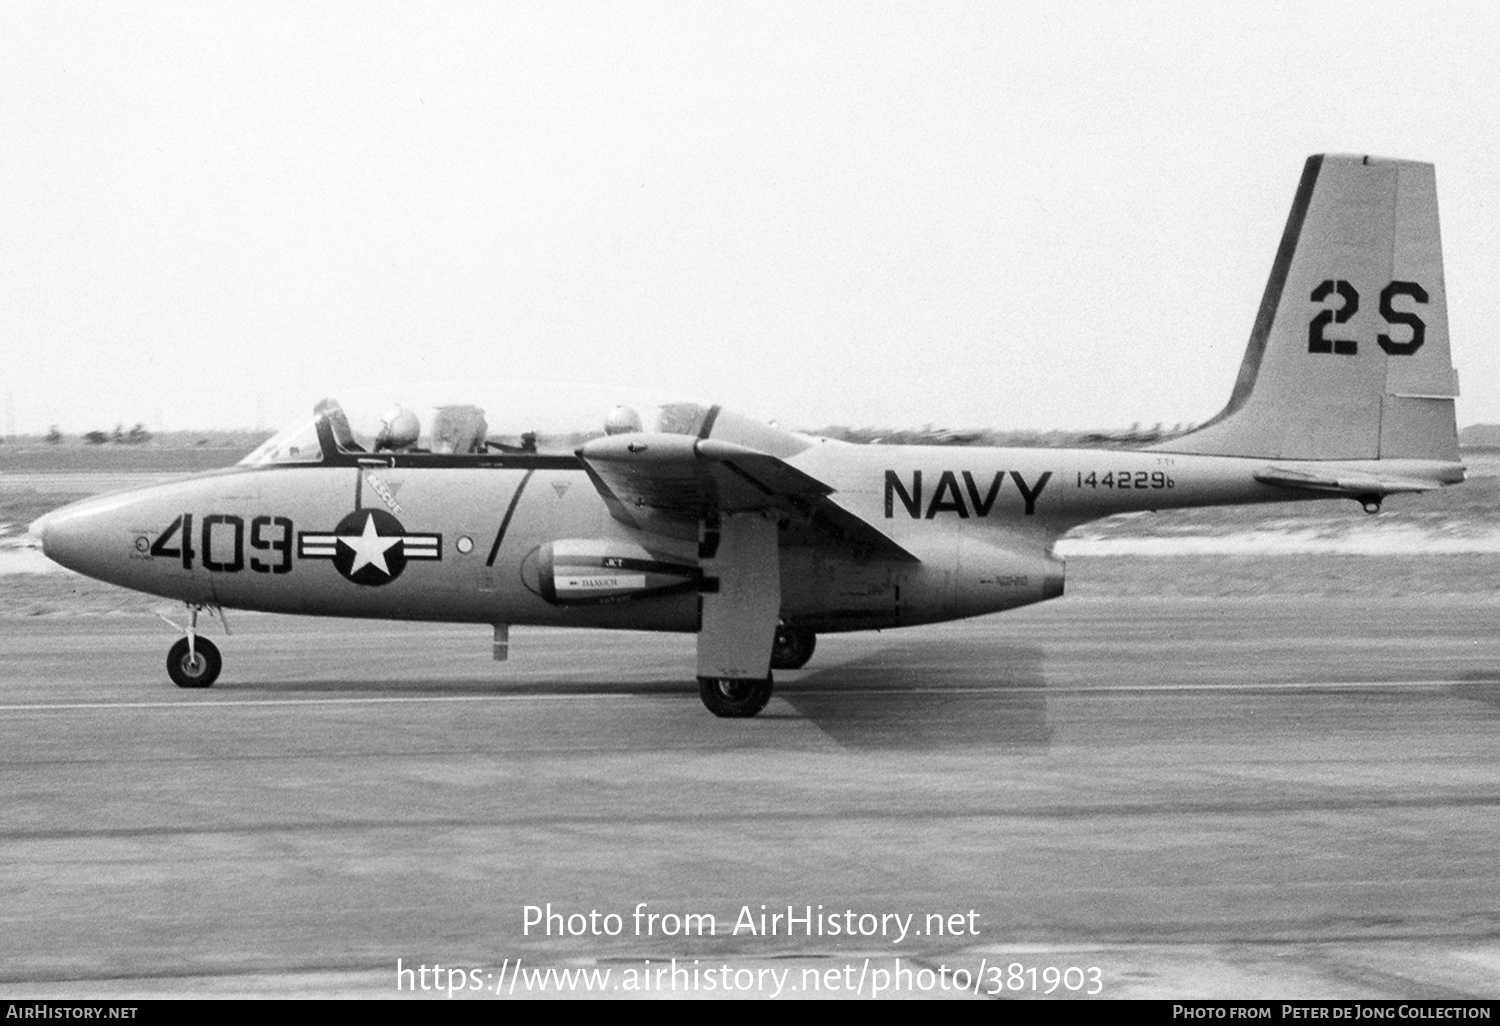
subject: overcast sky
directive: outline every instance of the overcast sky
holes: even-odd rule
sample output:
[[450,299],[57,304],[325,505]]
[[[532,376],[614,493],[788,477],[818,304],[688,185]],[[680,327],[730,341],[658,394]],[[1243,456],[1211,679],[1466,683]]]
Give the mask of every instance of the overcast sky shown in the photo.
[[1500,23],[1481,4],[1409,3],[434,3],[5,3],[0,18],[0,428],[78,431],[140,421],[159,428],[274,425],[286,398],[389,379],[508,378],[613,382],[663,388],[797,426],[1103,427],[1204,420],[1227,399],[1305,156],[1327,150],[1432,160],[1437,169],[1461,424],[1500,421]]

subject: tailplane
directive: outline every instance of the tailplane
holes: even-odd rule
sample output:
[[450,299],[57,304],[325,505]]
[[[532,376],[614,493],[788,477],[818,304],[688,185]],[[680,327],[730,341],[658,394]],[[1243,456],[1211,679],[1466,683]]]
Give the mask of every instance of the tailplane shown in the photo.
[[1308,158],[1230,401],[1221,413],[1194,431],[1154,447],[1166,451],[1293,460],[1458,459],[1454,398],[1459,392],[1451,362],[1434,171],[1432,164],[1358,156],[1321,155]]

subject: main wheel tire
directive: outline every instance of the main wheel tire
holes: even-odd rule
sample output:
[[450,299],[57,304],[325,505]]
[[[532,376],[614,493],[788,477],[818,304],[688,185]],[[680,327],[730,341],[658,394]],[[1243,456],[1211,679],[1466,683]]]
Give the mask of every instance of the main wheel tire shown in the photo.
[[770,665],[775,669],[788,670],[801,668],[809,661],[814,652],[816,644],[816,636],[813,631],[778,624],[774,638]]
[[197,638],[194,646],[196,658],[190,657],[188,640],[185,636],[172,646],[167,657],[167,670],[172,681],[180,688],[206,688],[212,685],[222,669],[222,659],[218,649],[213,643],[202,637]]
[[763,680],[754,680],[699,677],[700,696],[705,706],[716,716],[730,718],[753,717],[765,708],[772,696],[773,682],[769,675]]

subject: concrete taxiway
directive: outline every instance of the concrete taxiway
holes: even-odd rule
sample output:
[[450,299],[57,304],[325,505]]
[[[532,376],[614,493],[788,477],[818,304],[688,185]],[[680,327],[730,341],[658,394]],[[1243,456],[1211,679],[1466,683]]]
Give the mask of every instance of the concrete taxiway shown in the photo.
[[[993,996],[1033,997],[1026,970],[1099,967],[1103,997],[1496,998],[1500,988],[1500,606],[1471,596],[1392,600],[1261,599],[1066,600],[985,620],[873,635],[825,636],[807,670],[778,675],[778,696],[757,720],[718,721],[698,703],[690,637],[514,630],[512,662],[492,664],[486,629],[232,616],[221,683],[202,693],[172,688],[162,666],[171,635],[136,617],[0,619],[0,994],[14,997],[215,994],[397,995],[397,963],[474,970],[487,986],[508,966],[638,968],[670,964],[759,969],[866,973],[962,967],[984,995],[1017,964],[1022,982]],[[765,911],[912,915],[910,934],[731,931],[744,910]],[[622,917],[618,937],[525,927],[527,905]],[[631,913],[644,902],[649,913],[714,916],[713,937],[643,932]],[[927,916],[965,923],[936,937]]]

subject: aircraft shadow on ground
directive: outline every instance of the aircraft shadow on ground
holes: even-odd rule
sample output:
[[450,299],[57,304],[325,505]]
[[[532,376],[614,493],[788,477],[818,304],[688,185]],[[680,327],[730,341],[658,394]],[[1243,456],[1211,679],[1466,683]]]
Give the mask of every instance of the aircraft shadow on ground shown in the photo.
[[[775,693],[786,705],[775,702],[757,718],[758,723],[808,719],[839,743],[852,749],[932,748],[1006,745],[1032,748],[1047,747],[1054,731],[1048,726],[1042,649],[1023,645],[986,649],[982,662],[938,645],[897,645],[833,667],[815,668],[791,680],[781,673]],[[692,677],[676,676],[662,679],[608,680],[551,677],[545,680],[415,676],[397,679],[341,678],[298,680],[277,679],[223,680],[214,692],[290,697],[437,698],[508,696],[576,696],[581,702],[591,696],[697,697]]]
[[[1030,646],[1008,646],[987,651],[984,662],[965,661],[939,646],[908,645],[895,647],[846,663],[813,672],[795,682],[778,686],[777,695],[838,742],[852,749],[896,749],[988,746],[1047,747],[1054,731],[1048,724],[1042,649]],[[775,717],[774,706],[762,716]]]
[[1464,683],[1458,684],[1451,688],[1451,693],[1458,698],[1480,702],[1500,709],[1500,670],[1493,671],[1472,671],[1463,675]]
[[349,694],[365,697],[459,697],[576,695],[580,698],[605,695],[650,697],[654,696],[697,695],[696,686],[690,679],[619,681],[583,681],[565,678],[541,681],[458,678],[413,678],[397,680],[342,679],[322,680],[272,680],[224,681],[214,687],[216,691],[255,692],[270,695],[316,695]]

